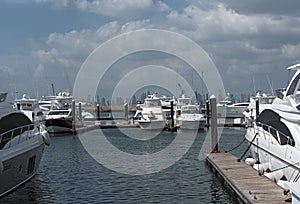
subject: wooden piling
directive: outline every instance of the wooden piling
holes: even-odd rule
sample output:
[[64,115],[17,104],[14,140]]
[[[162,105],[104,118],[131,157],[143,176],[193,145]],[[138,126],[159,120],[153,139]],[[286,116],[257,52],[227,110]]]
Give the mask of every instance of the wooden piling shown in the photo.
[[101,105],[97,104],[97,120],[101,119],[100,118],[100,106]]
[[171,111],[170,109],[171,113],[170,111],[171,115],[171,130],[173,131],[175,129],[174,122],[174,104],[173,100],[170,101],[170,105]]
[[211,110],[211,152],[218,152],[218,141],[217,124],[217,113],[216,98],[213,94],[210,98]]
[[124,106],[124,110],[125,120],[128,121],[129,117],[129,108],[128,103],[125,103]]
[[75,109],[75,100],[72,100],[72,134],[75,135],[76,133],[76,124]]
[[207,100],[206,103],[206,122],[207,130],[209,130],[210,123],[209,119],[210,121],[210,109],[209,100]]
[[82,123],[82,111],[81,102],[79,102],[78,106],[79,112],[78,110],[79,113],[79,117],[81,125]]

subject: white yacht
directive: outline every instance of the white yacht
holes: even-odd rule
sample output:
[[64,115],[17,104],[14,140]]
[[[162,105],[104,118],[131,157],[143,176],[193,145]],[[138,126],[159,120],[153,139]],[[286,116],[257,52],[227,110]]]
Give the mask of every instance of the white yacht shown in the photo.
[[175,115],[176,126],[181,129],[203,129],[206,121],[203,114],[201,114],[199,109],[200,105],[192,104],[192,100],[190,97],[186,97],[183,93],[183,95],[177,99]]
[[49,136],[42,126],[38,127],[22,112],[11,107],[10,103],[2,102],[0,104],[0,185],[0,196],[3,196],[9,193],[24,183],[30,180],[35,174],[38,168],[43,152],[45,144],[50,144]]
[[165,118],[162,109],[160,98],[156,96],[156,93],[145,98],[143,106],[141,107],[142,109],[140,117],[139,116],[138,121],[140,128],[150,130],[162,130],[165,126]]
[[220,101],[217,105],[217,109],[218,117],[225,118],[242,118],[244,117],[243,113],[248,107],[249,106],[249,102],[244,102],[234,103],[231,101],[226,99],[222,101]]
[[51,104],[51,108],[46,116],[45,121],[45,125],[47,129],[48,132],[52,134],[59,133],[70,133],[72,130],[72,111],[71,106],[73,98],[70,94],[69,94],[65,92],[61,93],[52,100]]
[[179,124],[180,129],[188,129],[193,130],[204,129],[205,127],[206,120],[203,114],[200,113],[199,107],[198,105],[194,105],[190,104],[188,105],[182,105],[181,108],[180,116],[178,116],[177,120],[178,126]]
[[22,98],[20,99],[15,99],[14,103],[14,107],[19,110],[23,112],[32,122],[39,123],[43,121],[44,117],[44,115],[41,109],[40,108],[39,103],[37,99],[32,99],[25,94],[24,94]]
[[300,182],[300,167],[299,163],[300,153],[300,139],[299,135],[300,131],[300,94],[299,90],[300,86],[300,64],[298,64],[287,68],[290,70],[297,70],[286,90],[283,94],[282,98],[276,97],[273,103],[263,110],[257,118],[252,127],[248,127],[246,133],[245,137],[251,144],[251,154],[255,162],[256,160],[255,168],[266,174],[270,178],[275,180],[278,184],[282,184],[284,182]]

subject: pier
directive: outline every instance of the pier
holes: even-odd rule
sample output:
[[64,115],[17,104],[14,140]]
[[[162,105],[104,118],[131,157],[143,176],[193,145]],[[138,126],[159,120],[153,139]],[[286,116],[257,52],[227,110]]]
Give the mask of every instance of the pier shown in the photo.
[[238,200],[244,203],[284,203],[291,197],[284,194],[284,190],[275,183],[264,176],[259,176],[257,171],[242,161],[238,162],[236,157],[229,153],[223,153],[220,152],[216,153],[212,153],[207,156],[207,162],[211,168],[219,177],[221,181],[227,187],[231,190],[233,194],[237,196]]
[[243,161],[238,160],[236,157],[229,153],[222,152],[218,152],[218,138],[217,127],[216,104],[216,99],[213,95],[210,100],[211,102],[212,117],[211,120],[211,152],[206,158],[207,164],[211,167],[212,171],[216,173],[224,185],[229,188],[231,193],[236,196],[238,201],[242,203],[284,203],[289,200],[292,196],[284,194],[284,190],[274,182],[270,180],[264,176],[260,176],[258,172],[250,166]]

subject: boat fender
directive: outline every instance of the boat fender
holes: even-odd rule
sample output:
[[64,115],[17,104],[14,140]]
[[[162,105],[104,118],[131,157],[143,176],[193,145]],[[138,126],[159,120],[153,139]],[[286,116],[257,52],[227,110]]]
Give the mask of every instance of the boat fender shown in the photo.
[[286,177],[283,175],[277,183],[277,185],[278,185],[284,189],[287,190],[288,189],[285,184],[286,183],[288,182]]
[[253,158],[249,157],[245,159],[245,163],[251,166],[253,166],[255,164],[256,160]]
[[265,176],[269,179],[273,181],[276,181],[275,174],[276,173],[272,172],[268,167],[264,174],[264,176]]
[[258,160],[253,166],[253,168],[259,172],[259,173],[263,173],[264,172],[264,168],[263,164],[261,164]]
[[41,134],[43,138],[44,143],[48,146],[50,145],[50,137],[48,132],[44,129],[44,130],[41,131]]

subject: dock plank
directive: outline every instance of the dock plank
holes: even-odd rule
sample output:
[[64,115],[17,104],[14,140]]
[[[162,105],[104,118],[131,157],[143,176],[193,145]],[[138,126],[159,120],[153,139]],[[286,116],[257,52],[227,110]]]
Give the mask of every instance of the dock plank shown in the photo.
[[259,176],[257,171],[250,166],[243,162],[238,162],[236,157],[229,153],[212,153],[207,156],[207,161],[212,168],[222,177],[224,181],[239,197],[244,203],[286,203],[285,200],[291,197],[288,195],[284,195],[282,188],[272,181],[267,178],[263,176]]

